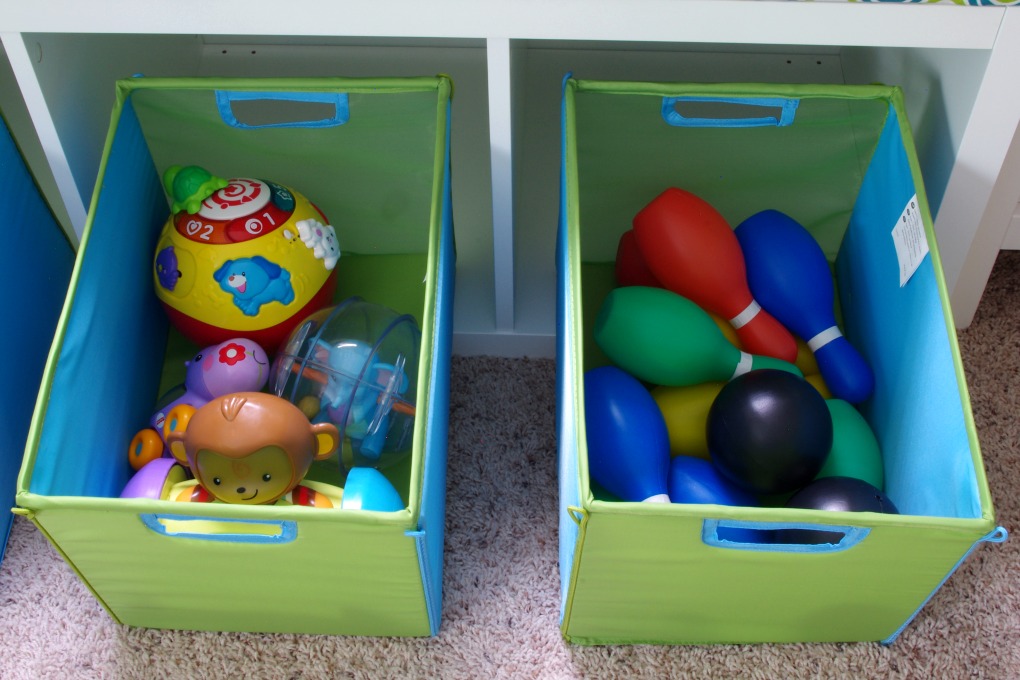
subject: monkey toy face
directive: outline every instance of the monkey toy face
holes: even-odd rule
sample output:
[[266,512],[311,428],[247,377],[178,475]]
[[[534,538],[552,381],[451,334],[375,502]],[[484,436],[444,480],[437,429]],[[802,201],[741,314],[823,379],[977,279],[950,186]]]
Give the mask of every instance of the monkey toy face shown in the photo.
[[202,450],[197,453],[195,465],[196,475],[200,475],[201,484],[221,501],[231,503],[254,504],[262,503],[266,499],[278,499],[289,491],[295,470],[286,451],[276,446],[268,446],[251,453],[242,458],[235,459],[212,450]]
[[168,434],[168,443],[175,457],[190,468],[199,484],[218,500],[229,503],[252,504],[268,504],[278,500],[299,484],[313,461],[329,457],[339,446],[339,434],[336,427],[327,423],[312,425],[298,408],[286,400],[269,394],[243,391],[215,399],[197,410],[184,430]]

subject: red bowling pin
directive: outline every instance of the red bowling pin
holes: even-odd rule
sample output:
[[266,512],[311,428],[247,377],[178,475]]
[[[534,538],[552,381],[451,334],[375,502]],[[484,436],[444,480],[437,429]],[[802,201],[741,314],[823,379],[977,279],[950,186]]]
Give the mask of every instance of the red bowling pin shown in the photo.
[[749,353],[770,356],[793,363],[797,354],[796,342],[792,334],[772,316],[761,308],[748,287],[743,253],[730,225],[710,204],[695,195],[677,188],[669,188],[657,197],[634,217],[633,227],[639,248],[650,271],[663,286],[693,301],[703,308],[728,320],[735,330],[744,349]]
[[617,286],[644,286],[661,288],[662,286],[648,268],[641,254],[636,241],[633,229],[623,232],[619,240],[614,269]]
[[875,384],[873,371],[865,359],[840,331],[834,315],[834,285],[829,265],[822,249],[811,234],[796,220],[777,210],[765,210],[749,217],[735,229],[735,234],[744,251],[749,285],[754,295],[766,309],[796,334],[806,340],[816,359],[820,372],[833,396],[854,404],[859,403],[871,396]]

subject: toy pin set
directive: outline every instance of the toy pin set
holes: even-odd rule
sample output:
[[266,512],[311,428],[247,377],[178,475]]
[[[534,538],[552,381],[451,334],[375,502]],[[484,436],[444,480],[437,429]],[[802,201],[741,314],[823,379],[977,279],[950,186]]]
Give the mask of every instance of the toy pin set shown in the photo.
[[[709,203],[682,188],[667,188],[635,216],[633,228],[621,237],[614,269],[618,286],[606,296],[594,324],[594,341],[612,362],[585,373],[585,402],[590,473],[595,481],[620,500],[750,506],[784,504],[788,507],[898,513],[883,489],[883,460],[876,438],[854,405],[870,398],[876,382],[870,365],[842,334],[834,313],[834,280],[822,250],[810,233],[793,218],[774,210],[759,211],[733,229]],[[767,532],[739,532],[740,542],[756,543],[780,539]],[[796,540],[812,544],[813,537],[796,534]],[[819,531],[818,542],[830,537]]]

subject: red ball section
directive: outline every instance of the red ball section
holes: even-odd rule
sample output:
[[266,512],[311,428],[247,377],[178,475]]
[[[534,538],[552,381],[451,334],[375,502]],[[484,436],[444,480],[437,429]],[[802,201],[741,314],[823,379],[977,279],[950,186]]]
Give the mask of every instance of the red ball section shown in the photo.
[[201,347],[217,344],[234,337],[245,337],[259,344],[272,357],[297,325],[309,315],[334,303],[336,287],[336,272],[334,271],[315,295],[303,307],[281,323],[260,329],[248,330],[226,329],[201,322],[164,303],[163,306],[172,325],[176,328],[190,341]]

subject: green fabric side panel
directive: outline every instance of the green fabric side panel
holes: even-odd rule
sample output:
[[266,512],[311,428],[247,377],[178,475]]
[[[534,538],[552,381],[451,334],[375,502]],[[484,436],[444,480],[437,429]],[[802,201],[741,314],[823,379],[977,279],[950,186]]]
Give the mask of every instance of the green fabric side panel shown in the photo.
[[35,519],[46,532],[55,537],[70,562],[117,620],[128,625],[174,629],[405,636],[428,636],[429,628],[414,541],[398,526],[311,521],[298,523],[296,540],[280,545],[217,542],[160,535],[143,526],[137,514],[96,509],[68,508],[38,512]]
[[364,93],[349,93],[350,121],[340,126],[324,128],[291,127],[242,129],[229,126],[221,119],[215,100],[216,89],[139,89],[132,96],[158,174],[171,165],[199,165],[222,177],[253,177],[276,181],[301,193],[320,208],[335,228],[342,251],[367,254],[419,252],[427,251],[434,178],[436,129],[436,91]]
[[[835,97],[802,98],[792,126],[690,128],[669,126],[661,116],[662,94],[703,96],[707,94],[733,96],[734,91],[675,86],[662,92],[614,93],[582,90],[575,95],[580,220],[582,229],[581,260],[587,262],[612,262],[620,234],[629,229],[634,215],[667,187],[676,186],[695,193],[713,205],[733,226],[766,207],[786,212],[809,228],[831,260],[835,257],[872,149],[876,144],[887,109],[886,101]],[[762,86],[751,91],[754,96],[775,96],[788,91]]]
[[912,615],[982,533],[936,524],[926,527],[876,526],[860,544],[845,551],[823,554],[801,554],[736,550],[706,546],[701,540],[702,520],[699,516],[675,517],[648,514],[638,519],[623,512],[592,512],[588,521],[566,633],[570,641],[591,644],[630,643],[713,643],[884,640]]

